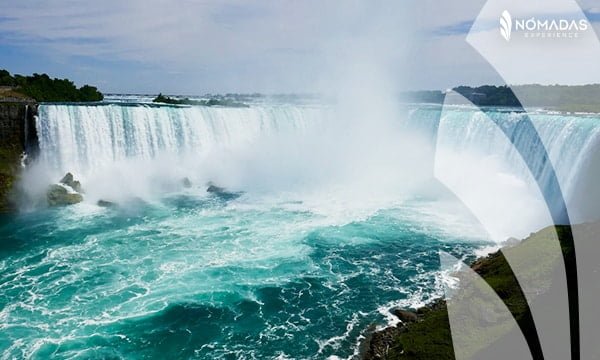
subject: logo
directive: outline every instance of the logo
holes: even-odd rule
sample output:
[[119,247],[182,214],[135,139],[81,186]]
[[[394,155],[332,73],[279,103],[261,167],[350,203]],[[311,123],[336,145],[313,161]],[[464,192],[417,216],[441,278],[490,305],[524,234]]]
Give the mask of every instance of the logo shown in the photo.
[[520,34],[524,38],[546,38],[550,39],[571,38],[578,38],[580,34],[590,29],[590,22],[585,18],[538,18],[534,17],[524,18],[513,17],[508,10],[504,10],[501,15],[499,20],[500,24],[500,34],[508,43],[516,34]]
[[500,30],[501,34],[506,41],[510,41],[511,37],[512,29],[512,18],[510,13],[506,10],[502,13],[502,14],[500,18]]

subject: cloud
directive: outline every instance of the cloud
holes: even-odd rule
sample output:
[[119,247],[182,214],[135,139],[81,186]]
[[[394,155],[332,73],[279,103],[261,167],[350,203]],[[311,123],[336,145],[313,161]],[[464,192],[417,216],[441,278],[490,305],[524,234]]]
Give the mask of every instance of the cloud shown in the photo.
[[[3,3],[0,7],[0,46],[26,49],[39,61],[26,68],[14,55],[0,54],[0,60],[29,72],[42,72],[49,68],[60,70],[58,76],[66,76],[85,81],[107,83],[106,88],[115,91],[200,93],[207,91],[251,91],[274,92],[311,91],[326,89],[344,77],[342,70],[355,59],[364,63],[366,57],[376,66],[389,67],[389,74],[404,88],[443,88],[467,82],[478,83],[493,81],[498,78],[464,40],[470,25],[486,2],[482,0],[466,0],[459,2],[443,2],[432,0],[402,2],[390,1],[375,3],[364,1],[289,1],[227,0],[223,1],[189,0],[110,0],[82,3],[76,0],[28,0]],[[593,1],[588,1],[588,8],[592,9]]]
[[[341,45],[361,41],[366,35],[374,37],[378,24],[385,24],[388,34],[398,34],[402,21],[395,25],[393,20],[403,18],[401,7],[391,2],[381,7],[363,2],[322,2],[314,0],[298,2],[269,2],[233,0],[229,1],[201,1],[183,0],[176,2],[164,0],[148,1],[137,0],[127,1],[108,0],[83,4],[73,0],[57,0],[52,2],[35,0],[31,1],[4,3],[0,8],[4,16],[0,22],[0,41],[6,45],[32,47],[53,58],[86,57],[97,59],[140,63],[171,71],[193,73],[221,72],[222,78],[250,82],[248,66],[256,69],[255,83],[290,80],[289,85],[299,82],[293,74],[297,73],[304,78],[319,66],[335,57]],[[292,75],[283,77],[283,68],[287,68]]]
[[469,30],[470,30],[473,23],[472,21],[463,21],[455,24],[434,29],[433,34],[443,36],[447,35],[468,34]]

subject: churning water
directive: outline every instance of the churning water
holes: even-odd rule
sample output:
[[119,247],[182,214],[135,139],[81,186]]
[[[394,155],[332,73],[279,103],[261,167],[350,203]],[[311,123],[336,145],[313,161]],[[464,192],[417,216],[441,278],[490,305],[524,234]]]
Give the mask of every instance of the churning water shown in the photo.
[[[124,104],[90,105],[42,105],[38,122],[41,153],[38,162],[25,171],[22,187],[30,194],[20,214],[0,219],[0,350],[3,358],[135,359],[142,358],[219,358],[234,359],[351,357],[369,326],[388,322],[390,306],[417,306],[440,295],[438,250],[443,250],[460,258],[472,256],[476,250],[496,239],[488,235],[466,208],[433,179],[435,156],[441,152],[468,153],[471,161],[499,162],[495,169],[505,185],[515,184],[517,196],[523,197],[521,175],[528,171],[511,149],[501,146],[493,127],[518,123],[524,115],[508,111],[489,109],[484,114],[462,106],[443,111],[435,106],[410,107],[405,117],[384,123],[367,119],[351,120],[326,105],[257,104],[247,108],[178,107]],[[577,198],[584,171],[598,142],[598,118],[540,113],[531,116],[547,149],[567,198]],[[56,181],[67,171],[73,172],[86,190],[84,203],[62,208],[44,208],[39,199],[49,182]],[[206,193],[208,180],[227,188],[229,193]],[[104,208],[95,205],[101,199],[117,203],[118,207]],[[517,141],[527,141],[530,134],[519,133]],[[192,188],[183,187],[183,177],[191,180]],[[442,171],[462,170],[459,163]],[[506,228],[505,235],[521,236]],[[542,175],[548,164],[538,164]]]

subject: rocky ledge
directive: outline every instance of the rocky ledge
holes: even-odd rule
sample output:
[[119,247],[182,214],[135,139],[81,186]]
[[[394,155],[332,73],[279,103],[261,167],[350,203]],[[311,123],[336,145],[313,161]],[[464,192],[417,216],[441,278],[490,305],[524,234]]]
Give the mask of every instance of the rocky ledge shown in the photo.
[[68,173],[59,181],[59,183],[50,185],[47,191],[47,200],[49,206],[60,206],[77,204],[83,201],[83,190],[79,181],[75,180],[73,174]]
[[[367,336],[361,345],[360,359],[427,359],[455,359],[446,302],[441,298],[420,309],[395,309],[391,312],[398,317],[401,322],[396,326],[389,327],[377,332],[373,331]],[[509,245],[494,253],[474,261],[471,265],[471,269],[484,279],[496,292],[511,312],[524,333],[535,332],[528,320],[531,315],[522,291],[503,253],[511,252],[514,260],[516,254],[522,266],[530,266],[530,270],[544,270],[539,272],[529,271],[534,278],[548,269],[556,269],[556,264],[561,260],[547,250],[551,247],[543,245],[550,241],[555,241],[554,233],[558,235],[562,251],[569,256],[573,253],[573,247],[569,245],[571,230],[569,226],[558,226],[545,228],[531,235],[518,244]],[[595,226],[594,230],[587,230],[592,234],[597,234],[600,228],[598,224],[584,224],[577,227]],[[539,286],[540,293],[545,293],[551,284],[545,284],[540,279]],[[474,349],[476,355],[482,349]],[[568,262],[567,266],[574,266]]]
[[37,113],[37,104],[29,99],[23,98],[14,98],[9,96],[4,92],[0,92],[0,213],[13,211],[15,208],[15,200],[14,185],[18,180],[25,158],[24,154],[36,156],[38,146],[37,135],[35,128],[35,116]]

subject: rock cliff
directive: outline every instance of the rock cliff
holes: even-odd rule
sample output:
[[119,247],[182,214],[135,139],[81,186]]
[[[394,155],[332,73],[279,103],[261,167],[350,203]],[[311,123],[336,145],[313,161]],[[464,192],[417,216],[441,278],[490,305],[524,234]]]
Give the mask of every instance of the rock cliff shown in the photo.
[[2,101],[0,98],[0,212],[8,212],[14,209],[15,205],[14,198],[14,185],[18,177],[24,161],[25,153],[29,157],[35,156],[38,151],[38,145],[37,134],[35,126],[35,117],[37,113],[37,103],[25,100],[21,101]]

